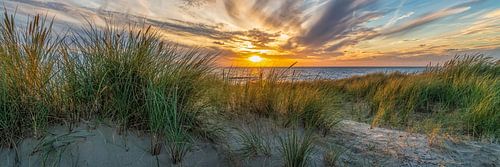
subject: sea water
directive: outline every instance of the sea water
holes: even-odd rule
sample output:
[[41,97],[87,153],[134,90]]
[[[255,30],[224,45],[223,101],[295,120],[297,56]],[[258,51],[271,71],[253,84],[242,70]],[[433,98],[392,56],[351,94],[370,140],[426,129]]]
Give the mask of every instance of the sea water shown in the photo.
[[397,72],[407,74],[424,72],[423,71],[427,68],[423,67],[294,67],[290,68],[278,67],[266,67],[262,68],[256,67],[233,67],[231,68],[219,68],[216,72],[222,74],[227,78],[234,79],[251,79],[256,78],[265,77],[271,72],[279,74],[289,79],[305,80],[324,79],[337,79],[348,78],[354,76],[360,76],[375,73],[383,73],[388,74]]

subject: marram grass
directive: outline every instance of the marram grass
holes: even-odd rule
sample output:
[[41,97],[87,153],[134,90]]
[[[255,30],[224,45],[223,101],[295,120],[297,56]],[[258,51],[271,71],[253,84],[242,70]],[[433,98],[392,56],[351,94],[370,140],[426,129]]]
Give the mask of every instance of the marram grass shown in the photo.
[[321,88],[323,84],[305,81],[289,80],[294,77],[294,71],[287,69],[273,69],[266,73],[261,73],[259,78],[255,79],[249,79],[242,82],[240,81],[225,80],[222,84],[224,85],[221,89],[222,94],[215,98],[224,101],[217,103],[222,103],[220,109],[232,113],[252,113],[266,117],[280,118],[285,126],[291,126],[302,125],[307,128],[328,129],[332,127],[338,122],[336,112],[338,100],[326,96],[325,92]]
[[98,118],[108,119],[117,122],[120,126],[120,132],[130,127],[147,130],[165,142],[174,164],[180,162],[189,150],[192,132],[201,125],[199,117],[200,113],[197,107],[203,102],[198,100],[207,85],[206,79],[210,76],[217,53],[199,48],[184,48],[166,42],[159,37],[157,32],[150,27],[122,26],[109,23],[107,27],[99,28],[90,24],[67,38],[61,38],[53,32],[51,22],[40,16],[36,16],[23,28],[15,22],[14,16],[4,12],[4,18],[0,26],[0,107],[0,132],[2,145],[12,146],[20,139],[31,136],[40,137],[45,134],[45,130],[51,123],[74,122]]
[[[411,125],[420,121],[415,114],[430,114],[430,119],[438,115],[459,113],[459,117],[441,117],[435,122],[448,124],[445,127],[453,127],[453,129],[461,129],[462,133],[470,134],[474,136],[487,136],[500,137],[500,63],[490,58],[480,55],[473,55],[469,56],[458,56],[451,60],[441,65],[428,67],[423,73],[403,75],[399,74],[375,74],[341,80],[335,83],[336,87],[354,97],[366,99],[370,104],[372,109],[371,113],[373,118],[372,125],[375,126],[382,124],[394,126],[407,125]],[[453,121],[446,119],[458,119]],[[453,122],[453,124],[446,123]]]
[[314,138],[311,134],[306,134],[302,136],[298,134],[294,131],[289,133],[285,136],[279,137],[280,149],[284,163],[284,167],[303,167],[310,166],[311,154],[312,156],[314,144],[313,146]]
[[44,18],[39,15],[35,16],[23,29],[19,28],[15,20],[14,16],[4,13],[4,17],[0,25],[0,128],[0,142],[4,144],[10,145],[14,144],[14,139],[21,138],[26,134],[31,134],[35,137],[41,137],[49,123],[49,115],[53,115],[59,109],[54,106],[59,103],[58,99],[55,95],[58,93],[56,87],[58,83],[53,80],[56,74],[56,62],[60,55],[58,50],[63,40],[52,32],[52,24]]

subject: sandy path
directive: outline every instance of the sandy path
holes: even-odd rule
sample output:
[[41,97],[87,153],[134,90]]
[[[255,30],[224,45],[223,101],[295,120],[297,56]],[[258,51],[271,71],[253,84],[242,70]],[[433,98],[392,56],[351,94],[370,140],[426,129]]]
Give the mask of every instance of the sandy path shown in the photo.
[[335,135],[329,135],[327,140],[322,140],[324,145],[330,142],[347,147],[346,155],[341,156],[341,160],[346,164],[357,164],[361,166],[368,164],[376,166],[466,166],[500,166],[500,145],[474,142],[464,142],[454,143],[450,141],[445,141],[438,145],[429,146],[429,142],[426,135],[410,133],[400,131],[381,128],[375,128],[371,129],[370,125],[352,121],[342,121],[333,133]]

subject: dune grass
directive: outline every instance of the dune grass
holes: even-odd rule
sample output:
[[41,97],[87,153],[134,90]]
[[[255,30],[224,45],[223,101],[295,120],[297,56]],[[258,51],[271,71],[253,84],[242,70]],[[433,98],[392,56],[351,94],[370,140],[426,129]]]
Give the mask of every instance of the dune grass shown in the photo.
[[[221,95],[215,98],[222,100],[220,109],[232,113],[254,113],[261,116],[275,118],[281,120],[285,126],[292,126],[301,125],[307,128],[326,129],[330,129],[338,122],[336,112],[337,108],[336,104],[338,103],[337,99],[326,96],[325,92],[321,90],[321,83],[311,83],[304,81],[299,81],[291,79],[296,75],[294,71],[289,69],[272,69],[267,72],[261,72],[258,78],[253,78],[243,81],[225,80]],[[235,75],[233,74],[225,74],[228,75]]]
[[286,135],[279,138],[280,145],[280,149],[283,159],[285,167],[304,167],[310,165],[310,157],[313,152],[313,144],[314,138],[312,135],[308,134],[301,136],[295,132],[291,132]]
[[15,21],[14,16],[5,13],[0,28],[0,111],[0,127],[1,143],[9,145],[14,144],[14,140],[21,138],[28,133],[37,138],[42,136],[50,120],[51,110],[54,114],[59,109],[55,106],[60,100],[56,97],[57,91],[56,87],[58,83],[52,79],[56,74],[56,61],[60,55],[58,49],[62,42],[62,38],[54,35],[51,30],[52,24],[44,18],[39,15],[33,17],[31,21],[25,25],[26,29],[20,29]]
[[203,81],[210,73],[216,53],[210,52],[204,52],[200,49],[181,48],[177,46],[163,42],[151,27],[139,28],[132,26],[128,30],[120,27],[108,27],[101,31],[96,27],[90,27],[77,36],[76,44],[79,48],[78,52],[83,61],[91,64],[84,64],[75,70],[82,74],[74,86],[79,90],[87,91],[86,95],[91,95],[77,100],[87,102],[92,106],[96,107],[97,115],[116,121],[125,128],[134,127],[142,128],[146,124],[155,137],[153,144],[152,152],[156,155],[159,151],[156,137],[165,136],[166,144],[171,154],[172,161],[176,163],[180,162],[187,152],[191,141],[189,131],[197,125],[199,111],[195,107],[195,101],[202,91]]
[[173,162],[180,162],[187,151],[191,137],[203,125],[199,106],[205,105],[199,100],[208,83],[204,80],[212,75],[213,63],[218,53],[198,48],[185,48],[166,42],[150,27],[139,27],[135,25],[122,26],[110,23],[104,28],[94,26],[90,24],[67,38],[63,38],[52,32],[52,21],[37,15],[24,27],[16,23],[13,15],[4,12],[4,19],[0,26],[0,68],[1,72],[0,87],[0,126],[1,144],[11,146],[18,140],[28,136],[43,137],[48,124],[67,122],[73,124],[81,120],[106,119],[118,123],[121,131],[132,128],[150,131],[158,140],[152,143],[165,141],[172,155]]
[[242,129],[237,129],[238,131],[238,141],[240,142],[242,147],[237,150],[238,153],[245,157],[264,156],[270,156],[271,154],[271,144],[270,142],[262,132],[261,133],[262,129],[244,128]]
[[459,56],[441,65],[428,67],[423,73],[406,75],[398,74],[375,74],[341,80],[335,83],[338,88],[353,97],[365,99],[370,103],[372,110],[371,114],[373,118],[372,125],[376,126],[381,124],[395,126],[411,126],[423,121],[420,117],[427,118],[434,118],[436,122],[441,123],[446,127],[453,128],[474,136],[490,136],[499,137],[500,117],[499,89],[500,79],[500,67],[499,62],[482,55],[471,55],[469,56]]

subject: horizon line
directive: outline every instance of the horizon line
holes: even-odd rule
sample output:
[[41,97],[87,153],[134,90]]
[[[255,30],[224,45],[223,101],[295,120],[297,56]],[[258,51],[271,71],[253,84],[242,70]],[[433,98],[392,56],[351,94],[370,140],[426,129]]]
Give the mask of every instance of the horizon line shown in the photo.
[[426,66],[291,66],[293,67],[287,66],[221,66],[217,68],[424,68],[428,67],[428,65]]

